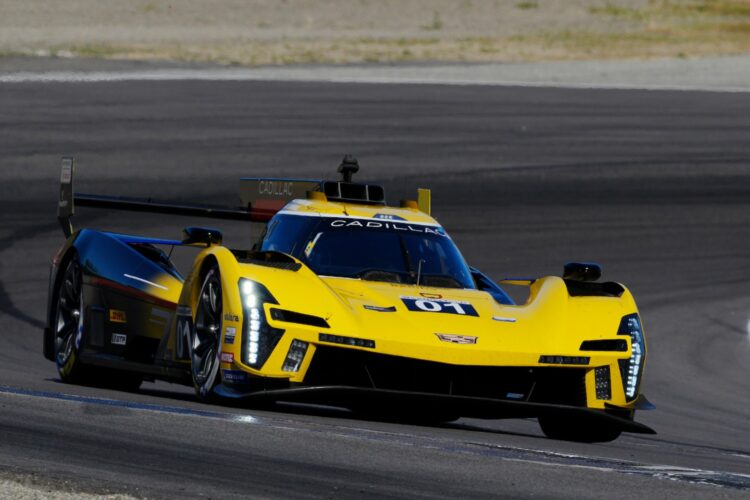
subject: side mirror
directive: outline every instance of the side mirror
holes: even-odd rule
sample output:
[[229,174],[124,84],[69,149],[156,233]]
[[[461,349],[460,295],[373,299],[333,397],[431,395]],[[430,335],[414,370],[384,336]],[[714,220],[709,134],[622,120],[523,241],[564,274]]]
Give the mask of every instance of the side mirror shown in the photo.
[[471,267],[470,271],[478,290],[487,292],[499,303],[505,305],[514,305],[513,299],[497,284],[490,278],[476,268]]
[[592,282],[598,280],[601,276],[601,266],[595,263],[585,263],[571,262],[564,265],[563,278],[567,280],[587,282]]
[[222,233],[218,229],[198,227],[188,227],[183,230],[183,236],[182,243],[185,245],[200,246],[202,245],[209,246],[222,243],[223,239]]

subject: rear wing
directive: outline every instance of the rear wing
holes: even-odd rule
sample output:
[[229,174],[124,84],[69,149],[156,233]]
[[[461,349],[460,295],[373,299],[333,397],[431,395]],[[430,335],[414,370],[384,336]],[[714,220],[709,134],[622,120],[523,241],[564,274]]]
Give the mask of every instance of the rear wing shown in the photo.
[[[75,212],[75,205],[89,207],[157,213],[219,219],[266,223],[291,200],[314,197],[311,193],[318,193],[317,197],[332,201],[377,205],[385,205],[385,191],[380,185],[355,183],[351,181],[352,174],[358,170],[357,160],[347,155],[339,168],[342,178],[341,182],[310,179],[240,178],[240,194],[241,206],[233,207],[198,204],[178,204],[146,198],[121,197],[76,193],[73,185],[75,166],[74,157],[62,158],[57,218],[67,238],[74,232],[71,219]],[[424,212],[430,213],[430,190],[419,188],[417,207]]]
[[180,204],[146,198],[120,197],[79,193],[74,190],[75,160],[71,157],[64,157],[61,164],[60,193],[58,204],[57,218],[66,237],[70,236],[73,232],[71,220],[77,206],[189,216],[214,219],[233,220],[265,223],[290,200],[297,198],[305,198],[308,191],[321,191],[324,182],[320,180],[280,179],[241,179],[240,186],[242,206],[233,207],[199,204]]

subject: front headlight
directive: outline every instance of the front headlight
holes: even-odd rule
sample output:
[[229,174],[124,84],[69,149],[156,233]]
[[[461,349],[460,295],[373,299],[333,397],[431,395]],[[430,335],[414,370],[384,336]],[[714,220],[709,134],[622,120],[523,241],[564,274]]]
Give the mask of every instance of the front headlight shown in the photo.
[[640,319],[638,314],[632,314],[623,317],[618,330],[618,335],[629,335],[631,339],[631,355],[629,359],[625,360],[619,360],[619,365],[627,401],[632,401],[638,394],[638,390],[645,360],[645,344]]
[[256,369],[262,367],[278,343],[285,330],[270,327],[267,322],[263,305],[267,303],[278,304],[276,300],[265,287],[261,284],[242,277],[239,281],[239,287],[244,314],[243,323],[243,338],[241,350],[243,363]]

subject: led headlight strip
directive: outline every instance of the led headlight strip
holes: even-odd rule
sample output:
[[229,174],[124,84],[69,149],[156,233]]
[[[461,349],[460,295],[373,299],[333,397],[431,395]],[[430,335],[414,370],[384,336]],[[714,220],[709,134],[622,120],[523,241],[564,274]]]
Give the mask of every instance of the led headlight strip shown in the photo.
[[263,303],[278,304],[276,300],[265,287],[261,284],[242,277],[239,281],[239,286],[244,314],[243,325],[242,359],[245,364],[255,368],[261,368],[278,343],[284,331],[270,326],[266,320]]
[[629,359],[625,360],[619,360],[619,365],[627,402],[635,399],[637,395],[646,354],[645,349],[645,344],[640,319],[637,314],[632,314],[623,317],[618,330],[618,335],[629,335],[631,339],[631,355]]

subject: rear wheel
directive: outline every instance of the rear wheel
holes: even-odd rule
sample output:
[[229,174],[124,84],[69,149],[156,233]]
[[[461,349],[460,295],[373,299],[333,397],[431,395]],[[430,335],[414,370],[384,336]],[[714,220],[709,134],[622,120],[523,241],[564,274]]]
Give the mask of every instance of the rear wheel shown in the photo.
[[213,267],[206,275],[202,285],[198,299],[194,326],[191,333],[191,372],[197,398],[202,401],[209,401],[215,398],[213,389],[218,383],[220,378],[218,373],[222,322],[222,304],[221,281],[218,267]]
[[59,285],[56,298],[54,318],[54,357],[61,380],[68,383],[84,383],[88,381],[90,369],[80,362],[79,353],[85,326],[83,314],[84,308],[81,268],[75,255],[68,263]]
[[57,291],[54,316],[55,320],[54,355],[58,372],[62,381],[69,383],[92,385],[120,390],[135,391],[140,386],[143,378],[141,374],[105,368],[101,368],[83,364],[80,360],[80,352],[84,337],[86,324],[84,316],[85,306],[83,295],[82,278],[82,271],[75,255],[68,263]]
[[573,417],[567,416],[563,416],[545,415],[538,418],[539,423],[543,432],[548,438],[560,440],[591,443],[598,442],[608,442],[616,439],[621,435],[621,430],[615,426],[600,422],[598,419],[594,419],[578,416]]

